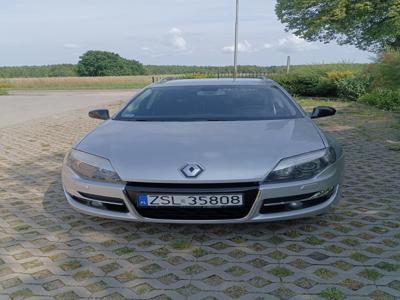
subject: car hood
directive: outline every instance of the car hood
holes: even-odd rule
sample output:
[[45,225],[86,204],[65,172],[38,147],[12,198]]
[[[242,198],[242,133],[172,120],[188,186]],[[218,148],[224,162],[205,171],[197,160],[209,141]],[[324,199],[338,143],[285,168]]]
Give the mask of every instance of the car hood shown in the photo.
[[[103,123],[89,134],[77,145],[76,149],[107,158],[109,159],[122,180],[136,182],[189,182],[204,183],[213,181],[228,182],[260,181],[271,171],[282,158],[288,157],[320,149],[325,147],[319,131],[310,119],[306,118],[283,120],[183,122],[143,122],[110,120]],[[180,170],[188,163],[196,163],[203,167],[204,171],[196,178],[186,178]]]

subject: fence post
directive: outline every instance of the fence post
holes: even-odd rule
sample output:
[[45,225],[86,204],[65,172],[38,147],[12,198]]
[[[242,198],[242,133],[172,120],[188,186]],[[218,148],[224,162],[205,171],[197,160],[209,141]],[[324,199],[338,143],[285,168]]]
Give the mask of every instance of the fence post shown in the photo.
[[289,55],[287,58],[287,68],[286,73],[289,74],[290,70],[291,61],[291,57]]

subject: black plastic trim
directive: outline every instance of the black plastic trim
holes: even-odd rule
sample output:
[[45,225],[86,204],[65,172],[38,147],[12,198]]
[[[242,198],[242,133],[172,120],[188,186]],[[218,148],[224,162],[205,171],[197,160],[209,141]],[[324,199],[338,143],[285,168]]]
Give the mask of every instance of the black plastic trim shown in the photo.
[[[137,211],[142,217],[156,219],[191,220],[208,220],[231,219],[237,219],[245,217],[250,211],[257,197],[259,189],[259,184],[253,182],[249,183],[229,183],[207,184],[173,184],[127,183],[125,191]],[[221,208],[205,207],[154,207],[138,207],[137,202],[138,194],[145,194],[147,193],[178,194],[215,194],[242,193],[244,197],[244,205],[240,207],[225,207]]]
[[79,192],[80,195],[86,198],[87,198],[95,200],[104,201],[117,204],[117,205],[124,204],[124,202],[123,200],[119,198],[103,196],[99,195],[95,195],[82,192]]
[[[110,211],[122,213],[128,213],[129,211],[125,203],[122,205],[112,204],[102,203],[98,201],[94,200],[93,201],[82,198],[80,198],[74,195],[69,194],[72,199],[77,202],[81,204],[86,206],[104,210],[106,211]],[[103,205],[99,206],[94,206],[93,203],[100,203]]]
[[[307,208],[321,204],[329,200],[335,191],[333,188],[331,192],[320,197],[314,199],[306,200],[317,193],[315,193],[298,195],[294,196],[267,199],[263,200],[263,203],[260,209],[260,214],[269,214],[276,213],[289,212],[294,210],[289,207],[288,204],[282,204],[282,202],[289,202],[291,201],[296,202],[298,201],[302,203],[301,209]],[[264,204],[270,204],[272,203],[277,203],[276,205],[264,206]],[[300,201],[303,199],[305,201]]]

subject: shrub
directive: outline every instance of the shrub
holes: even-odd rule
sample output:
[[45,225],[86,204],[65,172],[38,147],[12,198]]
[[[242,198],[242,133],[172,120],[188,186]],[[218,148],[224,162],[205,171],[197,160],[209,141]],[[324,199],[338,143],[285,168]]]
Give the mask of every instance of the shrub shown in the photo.
[[325,97],[337,97],[338,95],[338,82],[343,79],[348,78],[354,75],[354,73],[350,71],[331,71],[329,72],[328,72],[320,78],[317,88],[317,92],[318,96]]
[[370,66],[369,71],[373,79],[373,87],[380,87],[394,89],[398,89],[400,86],[400,50],[389,50],[379,55],[377,60],[374,65]]
[[367,76],[359,76],[355,77],[352,77],[344,78],[338,81],[337,84],[337,91],[338,97],[355,101],[360,97],[366,93],[368,88],[370,84],[370,78]]
[[329,72],[321,74],[318,72],[311,72],[297,73],[286,75],[276,75],[271,78],[275,80],[280,84],[292,94],[300,96],[327,97],[338,97],[338,81],[354,76],[354,73],[350,71],[329,71]]
[[143,75],[145,72],[144,66],[137,61],[133,60],[128,60],[122,57],[115,53],[103,51],[88,51],[81,56],[78,64],[77,71],[80,76],[113,76],[136,75]]
[[353,75],[355,74],[351,71],[330,71],[329,73],[328,71],[324,77],[324,78],[331,82],[338,82],[343,79],[351,77],[355,76]]
[[400,112],[400,90],[394,90],[383,88],[377,88],[371,92],[359,98],[360,102],[363,102],[367,104],[372,105],[384,110]]
[[318,92],[319,76],[314,74],[290,74],[288,75],[280,75],[272,76],[272,79],[276,81],[286,89],[290,93],[293,95],[304,96],[318,96]]

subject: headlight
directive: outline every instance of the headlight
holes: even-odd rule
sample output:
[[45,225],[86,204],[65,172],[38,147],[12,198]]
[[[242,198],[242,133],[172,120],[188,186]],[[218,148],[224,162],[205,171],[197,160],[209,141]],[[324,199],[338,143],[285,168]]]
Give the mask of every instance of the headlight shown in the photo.
[[75,150],[71,150],[66,159],[66,164],[75,172],[80,176],[87,179],[108,182],[121,182],[120,178],[112,166],[109,160],[98,156],[89,154],[81,151]]
[[278,164],[273,170],[266,178],[265,182],[277,182],[294,181],[310,179],[319,173],[323,170],[328,166],[336,161],[336,155],[334,149],[331,147],[324,149],[288,158],[281,160]]

